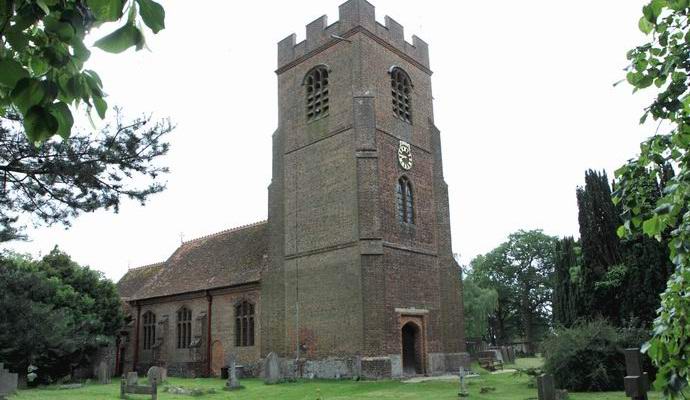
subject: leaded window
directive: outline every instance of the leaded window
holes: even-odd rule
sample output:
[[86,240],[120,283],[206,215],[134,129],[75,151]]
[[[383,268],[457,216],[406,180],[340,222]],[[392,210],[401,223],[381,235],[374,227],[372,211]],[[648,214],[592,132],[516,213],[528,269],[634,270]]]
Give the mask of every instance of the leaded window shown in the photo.
[[147,311],[143,316],[143,349],[147,350],[151,349],[155,341],[156,316],[152,311]]
[[191,341],[191,328],[192,312],[188,308],[184,307],[177,311],[177,348],[189,348]]
[[304,83],[306,90],[306,111],[307,121],[315,120],[327,116],[329,111],[329,75],[327,67],[323,66],[319,66],[314,68],[305,76]]
[[235,344],[237,347],[252,346],[254,345],[254,305],[247,301],[243,301],[235,306],[235,318],[236,322],[235,329]]
[[414,224],[414,202],[412,186],[409,180],[405,177],[401,177],[398,181],[396,189],[396,201],[398,220],[403,223]]
[[410,78],[405,71],[395,66],[390,72],[391,79],[392,109],[395,116],[409,123],[412,123],[411,100],[411,90],[412,86]]

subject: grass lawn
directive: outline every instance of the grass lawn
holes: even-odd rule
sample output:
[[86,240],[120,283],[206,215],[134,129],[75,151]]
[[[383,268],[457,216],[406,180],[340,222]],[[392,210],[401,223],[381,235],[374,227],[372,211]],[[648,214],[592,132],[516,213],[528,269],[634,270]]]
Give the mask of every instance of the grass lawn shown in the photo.
[[[246,388],[236,392],[226,392],[222,390],[224,383],[221,379],[192,379],[170,378],[167,385],[180,386],[187,388],[216,389],[216,393],[196,397],[168,394],[159,389],[159,399],[244,399],[316,400],[319,392],[324,400],[347,399],[457,399],[458,385],[457,379],[452,381],[429,381],[418,383],[404,383],[397,381],[351,381],[305,380],[277,385],[266,385],[259,379],[246,379],[241,382]],[[482,372],[481,377],[468,379],[468,386],[472,400],[524,400],[537,397],[536,389],[528,386],[529,377],[523,376],[516,376],[512,373],[490,374]],[[63,400],[86,400],[115,399],[119,398],[119,381],[106,385],[90,384],[78,389],[57,390],[53,387],[24,390],[9,398],[13,400],[48,399]],[[624,393],[570,393],[570,400],[626,400]],[[521,367],[540,366],[540,359],[519,359],[516,366]],[[483,394],[478,393],[482,387],[492,387],[496,390]],[[129,395],[129,399],[146,399],[151,397],[143,395]],[[649,400],[662,399],[659,395],[652,393]],[[509,364],[506,368],[514,367]]]

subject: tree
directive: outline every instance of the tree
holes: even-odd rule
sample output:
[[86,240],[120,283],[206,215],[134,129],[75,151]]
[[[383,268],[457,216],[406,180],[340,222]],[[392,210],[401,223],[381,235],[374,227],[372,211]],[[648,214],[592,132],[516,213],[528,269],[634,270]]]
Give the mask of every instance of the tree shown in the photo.
[[523,335],[528,346],[528,352],[534,353],[536,340],[543,334],[550,321],[552,286],[551,278],[554,268],[554,254],[556,238],[545,234],[540,230],[525,231],[521,230],[510,235],[507,241],[486,255],[479,257],[472,261],[472,277],[482,287],[495,289],[498,294],[498,303],[496,315],[499,327],[500,339],[503,343],[508,337],[507,322],[512,322],[514,330]]
[[553,296],[553,318],[556,323],[567,328],[572,327],[578,319],[578,305],[581,300],[580,285],[581,257],[580,255],[581,251],[578,243],[571,237],[566,237],[557,242],[555,253],[554,289]]
[[[615,196],[623,211],[624,223],[618,230],[620,237],[641,232],[660,241],[668,236],[670,257],[674,265],[674,271],[661,298],[661,306],[654,324],[654,335],[644,348],[659,368],[655,383],[669,398],[678,398],[687,385],[690,372],[690,359],[687,355],[690,332],[690,297],[687,292],[690,285],[690,214],[686,211],[690,198],[690,166],[688,159],[690,148],[690,95],[688,88],[690,69],[690,3],[686,0],[651,0],[643,9],[643,14],[638,24],[641,30],[650,37],[649,41],[629,51],[627,57],[630,62],[626,78],[636,91],[654,86],[658,93],[652,104],[645,109],[641,119],[642,123],[650,116],[659,123],[657,132],[640,145],[640,155],[630,160],[616,172],[619,185]],[[646,193],[646,176],[650,174],[665,181],[664,195],[653,203]],[[677,173],[670,177],[664,170],[669,165],[675,166]]]
[[94,45],[108,52],[119,53],[133,46],[138,50],[144,47],[144,37],[140,20],[155,34],[164,28],[164,9],[152,0],[0,0],[0,116],[18,115],[29,142],[35,146],[57,134],[64,138],[70,137],[74,120],[70,107],[77,108],[83,103],[89,111],[94,107],[100,117],[104,119],[107,108],[102,81],[95,71],[84,69],[84,65],[91,55],[84,43],[85,36],[91,28],[106,22],[118,21],[127,14],[126,22],[114,32],[98,40]]
[[174,128],[168,120],[152,123],[150,117],[143,117],[125,122],[118,111],[115,121],[96,134],[75,134],[68,140],[51,140],[38,147],[31,145],[20,131],[20,127],[0,117],[0,178],[2,182],[2,195],[0,199],[0,242],[22,237],[19,215],[29,213],[39,221],[48,224],[61,223],[69,225],[71,218],[82,212],[90,212],[100,208],[112,208],[117,212],[122,198],[127,197],[143,202],[152,194],[162,191],[165,186],[156,180],[168,169],[156,163],[157,159],[166,154],[170,145],[163,139]]
[[620,218],[611,198],[611,191],[606,173],[599,173],[590,169],[585,175],[585,186],[577,188],[576,192],[578,208],[578,216],[582,254],[581,284],[582,290],[582,297],[577,315],[581,317],[586,317],[599,314],[614,322],[619,314],[618,303],[611,295],[617,288],[610,285],[597,284],[607,279],[610,268],[621,265],[622,259],[619,239],[616,234],[616,230],[620,223]]
[[0,315],[0,360],[25,377],[28,365],[32,364],[38,367],[39,377],[44,381],[64,376],[70,373],[72,368],[87,362],[89,357],[98,346],[108,343],[115,331],[124,322],[116,286],[96,271],[80,266],[56,248],[41,260],[37,260],[13,254],[0,255],[0,307],[3,311]]
[[506,260],[507,245],[503,243],[485,255],[479,255],[470,262],[470,270],[466,277],[479,287],[488,290],[494,290],[497,294],[497,302],[495,310],[489,317],[489,338],[492,344],[506,344],[514,337],[519,334],[519,318],[515,308],[513,287],[508,278],[511,274],[508,270],[508,264]]
[[464,308],[465,334],[467,338],[488,338],[493,341],[489,333],[489,318],[493,316],[496,310],[498,303],[498,294],[495,289],[487,288],[482,288],[470,278],[466,277],[463,281],[463,298]]

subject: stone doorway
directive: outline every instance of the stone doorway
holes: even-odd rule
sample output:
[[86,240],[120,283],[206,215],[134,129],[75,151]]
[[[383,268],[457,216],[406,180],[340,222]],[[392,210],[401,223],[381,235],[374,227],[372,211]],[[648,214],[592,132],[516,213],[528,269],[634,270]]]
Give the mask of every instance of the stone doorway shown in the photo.
[[221,368],[225,366],[225,356],[223,346],[221,341],[216,340],[212,343],[211,360],[211,376],[221,376]]
[[422,333],[419,325],[414,322],[407,322],[402,328],[401,332],[402,346],[402,356],[403,372],[405,376],[423,374],[422,347]]

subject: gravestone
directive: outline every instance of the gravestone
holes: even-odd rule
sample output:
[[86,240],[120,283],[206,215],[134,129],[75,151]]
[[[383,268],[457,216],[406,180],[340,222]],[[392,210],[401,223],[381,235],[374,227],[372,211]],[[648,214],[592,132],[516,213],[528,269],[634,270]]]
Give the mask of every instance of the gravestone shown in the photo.
[[107,384],[111,383],[111,380],[110,369],[106,362],[105,361],[101,361],[98,366],[97,369],[97,374],[98,382],[101,384]]
[[4,369],[4,365],[0,362],[0,399],[2,399],[6,396],[8,396],[13,393],[17,390],[18,382],[18,374],[14,373],[10,373],[8,369]]
[[162,367],[152,366],[147,372],[147,376],[149,383],[156,382],[156,384],[160,386],[167,377],[166,369]]
[[267,384],[274,384],[279,382],[281,378],[280,373],[280,367],[278,357],[274,352],[270,352],[267,356],[264,362],[264,382]]
[[469,397],[469,393],[466,388],[465,379],[469,372],[465,370],[464,367],[460,367],[459,371],[460,385],[458,396],[461,397]]
[[641,354],[639,348],[629,348],[624,350],[627,376],[625,376],[624,380],[625,394],[634,400],[647,400],[647,392],[649,389],[649,384],[647,372],[643,372]]
[[502,361],[504,364],[511,363],[513,363],[512,362],[509,357],[507,349],[505,346],[501,346],[503,347],[500,347],[500,352],[502,356]]
[[543,374],[537,377],[538,397],[539,400],[556,400],[556,393],[553,375],[547,374]]
[[128,372],[126,378],[126,382],[127,386],[137,385],[138,381],[138,376],[137,372]]
[[236,359],[234,354],[230,353],[227,358],[228,374],[228,379],[226,383],[225,390],[235,390],[243,388],[240,384],[237,376]]

